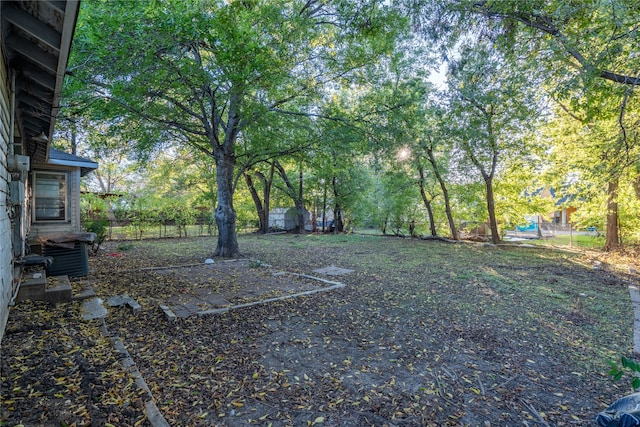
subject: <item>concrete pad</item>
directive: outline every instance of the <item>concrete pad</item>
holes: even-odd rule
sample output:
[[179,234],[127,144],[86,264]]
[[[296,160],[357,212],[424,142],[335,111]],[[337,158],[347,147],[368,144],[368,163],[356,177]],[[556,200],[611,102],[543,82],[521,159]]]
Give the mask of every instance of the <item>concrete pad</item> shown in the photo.
[[177,317],[184,318],[188,317],[195,314],[200,311],[200,307],[193,303],[187,303],[181,305],[171,306],[169,307],[174,313]]
[[96,296],[96,294],[92,287],[93,286],[87,285],[89,286],[85,288],[84,287],[82,291],[77,294],[73,295],[72,299],[77,300],[82,300],[92,298]]
[[231,303],[229,301],[220,295],[216,294],[213,294],[204,299],[205,302],[212,305],[217,306],[223,306],[228,305]]
[[83,301],[82,306],[82,318],[85,320],[104,318],[107,316],[107,309],[104,307],[103,302],[100,298],[92,298]]
[[[335,284],[328,287],[316,289],[288,295],[251,302],[223,308],[199,311],[197,316],[203,316],[215,314],[225,313],[229,311],[274,302],[304,296],[312,295],[317,293],[330,291],[336,289],[345,287],[344,283],[336,282],[331,282]],[[311,276],[300,275],[305,277],[309,277]]]
[[46,288],[43,298],[46,301],[54,303],[61,303],[68,302],[72,300],[72,287],[69,280],[67,274],[62,276],[55,276],[50,278],[55,286]]
[[314,273],[317,273],[332,276],[343,275],[348,274],[354,272],[354,270],[346,269],[334,266],[329,266],[319,269],[313,270]]

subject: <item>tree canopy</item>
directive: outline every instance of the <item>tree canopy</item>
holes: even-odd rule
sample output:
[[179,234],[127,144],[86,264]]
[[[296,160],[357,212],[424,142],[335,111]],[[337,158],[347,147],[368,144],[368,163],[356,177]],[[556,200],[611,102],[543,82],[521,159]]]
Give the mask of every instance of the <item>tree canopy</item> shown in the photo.
[[[640,117],[637,91],[640,75],[638,40],[640,9],[634,0],[567,2],[562,0],[519,2],[455,0],[342,1],[293,0],[237,1],[209,0],[130,2],[123,0],[96,0],[82,5],[70,63],[63,123],[70,141],[78,138],[91,154],[127,160],[108,164],[100,174],[105,189],[112,188],[123,164],[136,159],[149,164],[161,154],[181,157],[199,167],[178,166],[185,175],[170,178],[180,188],[200,194],[187,200],[210,203],[219,230],[215,255],[236,256],[239,252],[236,237],[236,203],[242,203],[243,216],[252,210],[262,232],[269,230],[268,211],[274,204],[295,205],[302,219],[306,209],[331,211],[338,232],[359,225],[385,227],[392,215],[397,234],[446,233],[456,240],[464,223],[487,221],[493,241],[499,240],[504,228],[513,227],[535,213],[552,222],[551,211],[563,208],[540,196],[545,188],[582,206],[575,218],[580,227],[597,224],[606,229],[608,250],[640,237],[633,210],[640,199]],[[442,82],[430,77],[437,68],[446,70]]]

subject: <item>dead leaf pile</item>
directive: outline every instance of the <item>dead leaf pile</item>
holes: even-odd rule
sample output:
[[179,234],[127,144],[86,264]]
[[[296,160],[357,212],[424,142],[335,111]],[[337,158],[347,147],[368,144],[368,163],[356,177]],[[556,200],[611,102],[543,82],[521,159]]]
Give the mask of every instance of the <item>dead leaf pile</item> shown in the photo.
[[142,410],[143,401],[129,376],[125,372],[109,339],[101,336],[97,322],[83,321],[80,317],[79,303],[58,304],[57,308],[47,303],[35,302],[23,302],[12,308],[2,345],[1,358],[2,385],[0,399],[0,422],[9,425],[23,424],[27,426],[46,425],[77,426],[102,425],[147,425]]

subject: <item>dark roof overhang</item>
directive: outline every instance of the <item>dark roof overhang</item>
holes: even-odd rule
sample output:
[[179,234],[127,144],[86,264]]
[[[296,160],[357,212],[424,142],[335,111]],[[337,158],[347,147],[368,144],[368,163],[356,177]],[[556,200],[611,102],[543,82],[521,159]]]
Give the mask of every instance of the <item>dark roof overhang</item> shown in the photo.
[[34,161],[46,162],[55,125],[65,73],[79,9],[79,0],[56,1],[52,0],[2,0],[0,13],[2,36],[6,63],[15,78],[15,118],[26,148],[26,152]]

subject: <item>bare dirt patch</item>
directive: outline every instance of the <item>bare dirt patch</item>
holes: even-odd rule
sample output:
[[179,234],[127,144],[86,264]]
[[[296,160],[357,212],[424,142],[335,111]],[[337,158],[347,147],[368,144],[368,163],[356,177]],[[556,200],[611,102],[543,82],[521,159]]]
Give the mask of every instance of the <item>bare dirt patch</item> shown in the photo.
[[327,286],[326,282],[309,277],[292,274],[274,269],[270,266],[246,259],[235,261],[224,261],[209,265],[194,265],[164,269],[158,268],[154,272],[175,284],[179,292],[169,296],[165,302],[178,317],[186,317],[207,311],[278,298],[283,298],[305,292],[319,290]]

